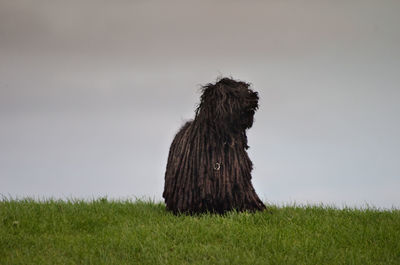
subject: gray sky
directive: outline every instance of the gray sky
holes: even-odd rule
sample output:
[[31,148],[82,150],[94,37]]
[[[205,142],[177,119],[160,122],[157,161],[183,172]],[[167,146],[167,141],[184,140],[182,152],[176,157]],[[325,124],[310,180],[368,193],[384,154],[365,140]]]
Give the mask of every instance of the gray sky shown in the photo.
[[91,198],[102,196],[116,198],[149,197],[161,201],[168,148],[174,135],[185,120],[192,118],[199,99],[199,85],[215,81],[217,76],[226,75],[252,83],[255,90],[259,91],[261,99],[254,126],[249,131],[250,156],[254,162],[253,183],[262,200],[272,203],[321,203],[354,206],[400,207],[400,103],[400,2],[394,1],[127,1],[74,0],[69,1],[0,0],[0,194],[14,197],[33,196],[37,198]]

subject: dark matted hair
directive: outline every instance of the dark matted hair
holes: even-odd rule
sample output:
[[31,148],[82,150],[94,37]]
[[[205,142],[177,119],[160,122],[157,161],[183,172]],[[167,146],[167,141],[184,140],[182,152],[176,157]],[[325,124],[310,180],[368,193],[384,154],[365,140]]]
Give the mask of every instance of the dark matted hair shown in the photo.
[[196,110],[194,120],[186,122],[176,135],[170,148],[165,177],[164,196],[167,208],[175,213],[192,213],[211,212],[222,213],[234,209],[241,211],[247,210],[252,211],[265,209],[264,205],[256,194],[251,182],[252,163],[246,151],[248,149],[246,132],[253,124],[255,112],[258,108],[258,93],[249,88],[248,83],[228,78],[221,78],[214,84],[208,84],[202,87],[202,93],[200,103]]

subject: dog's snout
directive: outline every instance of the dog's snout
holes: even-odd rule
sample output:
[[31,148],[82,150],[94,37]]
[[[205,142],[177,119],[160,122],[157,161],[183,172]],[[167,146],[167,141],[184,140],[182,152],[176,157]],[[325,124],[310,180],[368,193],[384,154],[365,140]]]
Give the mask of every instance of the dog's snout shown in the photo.
[[248,96],[246,102],[247,100],[247,106],[252,109],[256,109],[258,106],[258,93],[254,91],[248,90]]

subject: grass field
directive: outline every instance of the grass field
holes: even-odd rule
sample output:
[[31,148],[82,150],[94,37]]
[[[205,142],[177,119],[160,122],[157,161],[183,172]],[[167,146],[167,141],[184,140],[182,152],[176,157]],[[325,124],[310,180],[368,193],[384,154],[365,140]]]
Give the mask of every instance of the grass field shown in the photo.
[[222,216],[208,214],[197,216],[175,216],[166,212],[164,204],[138,201],[117,202],[101,199],[90,202],[76,201],[54,201],[12,200],[2,199],[0,203],[0,264],[155,264],[400,264],[400,210],[382,211],[374,209],[336,209],[327,207],[297,206],[278,207],[269,205],[269,211],[253,214],[232,212]]

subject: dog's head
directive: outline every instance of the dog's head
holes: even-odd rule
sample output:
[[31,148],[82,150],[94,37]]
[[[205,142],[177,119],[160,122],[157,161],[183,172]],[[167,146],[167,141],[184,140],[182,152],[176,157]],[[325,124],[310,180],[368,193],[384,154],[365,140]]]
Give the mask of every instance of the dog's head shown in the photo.
[[250,89],[250,84],[241,81],[237,81],[229,78],[223,78],[218,80],[215,84],[208,84],[202,87],[202,94],[200,103],[196,111],[196,118],[201,119],[227,130],[233,131],[244,130],[252,126],[255,112],[258,108],[258,93]]

